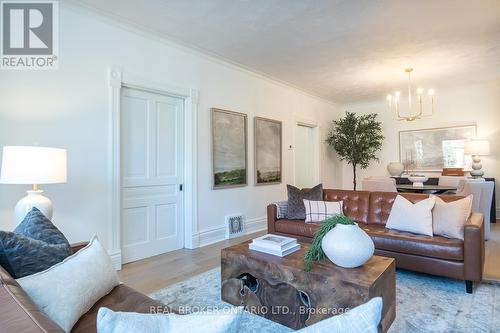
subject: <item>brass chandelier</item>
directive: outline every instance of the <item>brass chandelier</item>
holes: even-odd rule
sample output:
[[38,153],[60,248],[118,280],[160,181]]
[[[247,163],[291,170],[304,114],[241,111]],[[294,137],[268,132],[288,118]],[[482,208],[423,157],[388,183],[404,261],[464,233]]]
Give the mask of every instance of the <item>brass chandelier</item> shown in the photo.
[[[389,110],[394,113],[398,120],[413,121],[424,117],[433,115],[434,111],[434,89],[428,89],[427,94],[427,98],[425,98],[424,89],[420,88],[415,89],[412,87],[411,74],[413,72],[413,68],[405,68],[405,71],[408,75],[408,90],[407,103],[403,103],[403,109],[402,111],[401,102],[402,97],[400,91],[396,91],[393,96],[392,94],[387,95],[387,101]],[[424,113],[424,102],[427,106],[429,103],[430,112]],[[416,95],[415,101],[413,98],[413,90]]]

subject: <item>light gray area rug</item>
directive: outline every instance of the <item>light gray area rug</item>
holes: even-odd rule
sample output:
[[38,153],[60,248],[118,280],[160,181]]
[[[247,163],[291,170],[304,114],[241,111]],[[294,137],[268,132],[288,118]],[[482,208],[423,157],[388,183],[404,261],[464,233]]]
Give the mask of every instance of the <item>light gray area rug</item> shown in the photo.
[[[474,286],[474,294],[466,294],[464,282],[400,270],[397,270],[396,277],[397,299],[396,318],[388,332],[392,333],[409,332],[439,333],[444,332],[462,333],[487,332],[491,333],[500,332],[500,283],[483,283]],[[220,269],[216,268],[156,292],[149,296],[177,309],[183,307],[184,311],[190,307],[196,312],[204,309],[217,308],[225,308],[233,306],[220,300]],[[245,313],[240,332],[278,333],[293,332],[293,330],[253,314]]]

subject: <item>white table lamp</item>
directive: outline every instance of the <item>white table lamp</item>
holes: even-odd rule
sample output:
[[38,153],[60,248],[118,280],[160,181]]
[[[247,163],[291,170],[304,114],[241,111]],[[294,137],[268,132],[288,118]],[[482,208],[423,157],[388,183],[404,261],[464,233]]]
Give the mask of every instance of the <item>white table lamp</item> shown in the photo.
[[472,140],[470,141],[466,141],[464,148],[464,153],[468,155],[472,155],[473,164],[472,166],[473,170],[470,173],[473,178],[482,178],[485,172],[481,170],[482,166],[481,161],[479,156],[484,156],[490,154],[490,146],[488,140]]
[[51,148],[32,146],[4,146],[0,178],[0,183],[7,184],[28,184],[32,185],[32,189],[27,191],[27,196],[23,198],[16,204],[15,211],[16,222],[20,223],[29,211],[34,207],[38,208],[48,219],[52,219],[53,211],[52,203],[47,197],[43,196],[43,190],[39,189],[38,184],[66,183],[67,179],[67,155],[65,149]]

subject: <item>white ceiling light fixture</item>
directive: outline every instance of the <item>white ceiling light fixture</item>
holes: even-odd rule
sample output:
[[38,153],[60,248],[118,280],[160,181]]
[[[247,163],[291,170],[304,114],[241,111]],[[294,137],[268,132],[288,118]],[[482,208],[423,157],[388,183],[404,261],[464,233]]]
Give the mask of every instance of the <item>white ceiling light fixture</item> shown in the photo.
[[[409,67],[404,69],[408,76],[408,88],[407,86],[408,95],[406,96],[407,100],[403,103],[400,101],[403,99],[400,91],[397,91],[392,94],[387,94],[387,101],[389,110],[395,114],[398,120],[413,121],[426,116],[432,116],[434,112],[434,96],[435,92],[434,89],[428,89],[426,94],[424,93],[424,89],[420,87],[416,89],[413,88],[411,78],[411,73],[413,72],[413,68]],[[427,111],[428,108],[431,111]]]

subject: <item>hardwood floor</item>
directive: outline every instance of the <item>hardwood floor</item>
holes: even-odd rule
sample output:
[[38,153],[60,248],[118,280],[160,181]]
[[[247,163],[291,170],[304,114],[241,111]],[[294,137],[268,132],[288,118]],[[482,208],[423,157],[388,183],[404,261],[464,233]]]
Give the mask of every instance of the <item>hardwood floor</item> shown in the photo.
[[485,280],[500,281],[500,220],[497,220],[497,223],[491,224],[491,238],[486,242],[485,253],[485,264],[483,278]]
[[[228,246],[263,235],[266,232],[259,232],[242,237],[213,244],[205,247],[192,250],[183,249],[146,259],[124,265],[119,274],[121,281],[143,293],[148,294],[216,267],[220,266],[220,250]],[[492,238],[486,242],[486,259],[484,271],[484,279],[500,281],[500,237],[500,219],[496,224],[492,224]]]
[[143,293],[148,294],[216,267],[220,266],[220,249],[263,235],[265,231],[260,232],[229,240],[224,241],[193,250],[185,249],[178,250],[146,259],[134,262],[124,265],[119,273],[121,281],[133,288]]

